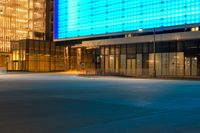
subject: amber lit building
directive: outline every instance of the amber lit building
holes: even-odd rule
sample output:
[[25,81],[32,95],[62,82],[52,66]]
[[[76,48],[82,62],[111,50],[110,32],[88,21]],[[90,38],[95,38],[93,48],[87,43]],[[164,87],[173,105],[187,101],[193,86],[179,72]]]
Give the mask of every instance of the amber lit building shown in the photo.
[[[60,55],[60,51],[57,49],[63,49],[60,47],[55,47],[55,44],[52,43],[52,17],[50,17],[52,12],[52,1],[48,0],[49,1],[43,0],[5,0],[0,2],[0,61],[0,67],[6,68],[12,71],[32,71],[37,72],[56,71],[60,71],[61,69],[52,65],[57,61],[55,58]],[[60,59],[64,58],[64,53]],[[55,65],[59,67],[59,63]],[[52,56],[52,58],[49,57]]]
[[7,66],[9,61],[13,60],[12,59],[10,55],[11,53],[11,41],[15,41],[28,38],[31,39],[40,40],[44,40],[45,27],[45,4],[46,6],[45,0],[2,0],[4,1],[0,1],[0,49],[0,59],[1,61],[0,66]]
[[11,42],[12,56],[12,70],[15,71],[37,72],[43,72],[58,71],[62,71],[65,69],[64,62],[64,47],[59,47],[55,46],[55,43],[47,41],[37,40],[26,39],[26,40],[15,41]]
[[26,39],[26,38],[42,40],[44,39],[45,25],[45,0],[3,0],[5,1],[0,1],[0,32],[0,52],[10,52],[10,46],[11,40],[15,40]]

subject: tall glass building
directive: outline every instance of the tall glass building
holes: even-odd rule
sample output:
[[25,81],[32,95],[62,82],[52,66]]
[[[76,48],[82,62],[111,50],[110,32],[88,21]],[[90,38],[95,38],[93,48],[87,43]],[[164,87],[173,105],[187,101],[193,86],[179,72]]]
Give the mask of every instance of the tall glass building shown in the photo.
[[[45,0],[1,0],[0,3],[0,32],[0,52],[9,52],[10,50],[10,46],[11,40],[17,40],[29,38],[30,39],[42,39],[44,38],[45,26]],[[39,35],[39,34],[43,34],[44,35]]]
[[[13,55],[11,53],[11,41],[17,41],[23,39],[27,39],[44,40],[45,28],[45,10],[46,4],[45,0],[0,0],[0,68],[3,67],[7,67],[9,61],[13,59],[13,58],[17,58],[22,55],[24,52],[17,50],[12,52],[17,53]],[[17,57],[12,57],[17,54],[18,55],[20,55]]]
[[66,45],[66,69],[71,70],[79,70],[87,72],[111,75],[120,75],[140,77],[147,77],[151,76],[164,77],[200,77],[200,34],[199,30],[200,24],[200,0],[194,0],[120,0],[55,0],[54,25],[54,40],[59,45]]

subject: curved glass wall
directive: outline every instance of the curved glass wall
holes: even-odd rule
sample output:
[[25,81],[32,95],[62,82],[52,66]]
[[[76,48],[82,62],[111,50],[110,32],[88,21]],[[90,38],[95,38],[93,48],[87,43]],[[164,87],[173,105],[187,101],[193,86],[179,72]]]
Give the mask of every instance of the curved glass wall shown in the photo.
[[75,38],[85,36],[90,36],[104,34],[115,33],[119,32],[132,31],[140,29],[147,29],[163,27],[175,26],[200,23],[200,0],[55,0],[55,17],[54,38],[56,39]]

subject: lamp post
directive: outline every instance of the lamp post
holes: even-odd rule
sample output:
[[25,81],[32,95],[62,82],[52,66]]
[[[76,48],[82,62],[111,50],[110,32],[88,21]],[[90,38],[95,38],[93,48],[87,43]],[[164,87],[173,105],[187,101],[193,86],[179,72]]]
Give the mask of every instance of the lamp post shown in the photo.
[[[153,56],[154,60],[153,58],[154,62],[153,73],[152,75],[155,79],[156,77],[156,28],[154,28],[153,31],[153,54],[154,58]],[[143,29],[138,29],[139,32],[143,32]]]
[[154,39],[153,42],[153,47],[154,59],[154,63],[153,76],[155,79],[156,75],[156,29],[154,27],[153,32]]

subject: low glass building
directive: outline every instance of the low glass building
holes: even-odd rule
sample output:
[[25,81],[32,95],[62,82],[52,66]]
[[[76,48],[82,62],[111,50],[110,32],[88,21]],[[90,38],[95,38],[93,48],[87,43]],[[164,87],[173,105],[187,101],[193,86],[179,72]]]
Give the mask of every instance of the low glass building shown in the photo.
[[160,42],[156,43],[155,62],[154,61],[154,50],[152,43],[140,43],[134,44],[116,45],[102,46],[100,47],[101,53],[100,52],[101,64],[101,68],[105,74],[112,74],[132,76],[154,76],[154,66],[155,70],[156,76],[168,77],[172,77],[177,76],[175,77],[200,76],[200,69],[199,65],[200,65],[199,59],[200,47],[200,40],[186,40],[184,41],[178,41]]
[[9,63],[9,70],[13,71],[17,71],[36,72],[48,72],[63,71],[65,70],[64,55],[64,47],[60,46],[55,46],[55,43],[49,42],[50,41],[36,40],[30,39],[26,39],[24,40],[16,41],[12,41],[11,44],[11,51],[12,57],[11,55],[11,60]]
[[200,26],[200,1],[196,0],[178,0],[174,1],[168,0],[98,0],[75,0],[71,1],[55,0],[54,25],[54,40],[57,45],[61,45],[66,47],[65,50],[67,70],[72,70],[85,71],[85,73],[95,73],[105,75],[120,75],[140,77],[200,77],[200,34],[199,30]]

